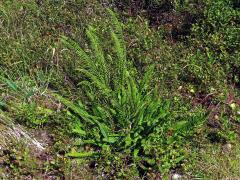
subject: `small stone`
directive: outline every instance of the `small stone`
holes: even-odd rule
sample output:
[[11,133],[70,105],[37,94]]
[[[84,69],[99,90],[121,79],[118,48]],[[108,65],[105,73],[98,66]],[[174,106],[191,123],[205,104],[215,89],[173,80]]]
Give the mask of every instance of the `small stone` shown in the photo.
[[181,180],[181,177],[183,177],[179,174],[176,173],[172,175],[171,178],[173,180]]
[[228,153],[231,152],[232,148],[232,145],[229,143],[225,144],[223,147],[223,151],[224,153]]

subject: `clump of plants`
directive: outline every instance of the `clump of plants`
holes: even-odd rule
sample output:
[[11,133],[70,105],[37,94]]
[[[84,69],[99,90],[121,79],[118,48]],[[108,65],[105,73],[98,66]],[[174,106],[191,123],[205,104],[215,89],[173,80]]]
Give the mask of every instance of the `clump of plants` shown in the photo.
[[[207,60],[207,64],[211,64],[212,68],[217,69],[217,72],[223,74],[228,83],[233,84],[239,85],[239,57],[239,27],[238,29],[240,13],[238,9],[234,7],[233,1],[226,0],[228,1],[206,1],[202,20],[193,26],[192,31],[192,39],[193,45],[197,47],[204,55],[206,60]],[[217,79],[217,77],[214,77],[213,73],[211,73],[213,77]]]
[[[122,29],[122,25],[112,11],[108,10],[112,20],[113,27],[109,28],[109,33],[112,40],[113,54],[105,54],[102,48],[97,34],[93,26],[89,26],[86,33],[91,45],[91,53],[87,53],[75,42],[63,36],[62,40],[63,44],[77,52],[81,66],[77,68],[80,75],[84,77],[83,81],[79,82],[79,86],[85,92],[85,97],[80,100],[76,103],[57,94],[54,96],[68,108],[68,115],[76,122],[72,126],[72,132],[79,137],[78,141],[79,149],[69,153],[68,156],[79,158],[88,157],[97,160],[96,163],[101,165],[102,171],[115,176],[124,176],[123,168],[130,167],[136,170],[138,176],[144,176],[149,171],[160,171],[163,173],[174,167],[186,158],[184,151],[185,137],[189,137],[194,133],[198,126],[202,124],[204,119],[203,113],[199,111],[194,114],[191,113],[187,114],[188,108],[181,108],[177,105],[180,101],[175,102],[169,99],[164,99],[159,96],[158,89],[152,82],[155,68],[152,64],[146,69],[144,75],[141,76],[131,62],[127,60],[126,48]],[[177,108],[181,113],[184,112],[186,116],[182,116],[172,109]]]

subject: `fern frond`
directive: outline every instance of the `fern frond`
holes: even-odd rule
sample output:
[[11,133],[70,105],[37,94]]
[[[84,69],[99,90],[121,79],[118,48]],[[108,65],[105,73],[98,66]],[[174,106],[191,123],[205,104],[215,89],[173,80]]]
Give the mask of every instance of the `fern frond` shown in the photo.
[[118,19],[116,15],[112,10],[108,8],[107,10],[109,14],[111,19],[111,24],[112,22],[114,29],[114,33],[115,31],[118,35],[120,40],[121,38],[122,40],[123,35],[122,24]]
[[94,119],[94,117],[88,113],[85,109],[80,107],[80,106],[75,105],[74,103],[63,97],[57,94],[54,94],[54,96],[66,106],[72,110],[72,111],[78,115],[87,122],[91,124],[93,124],[95,123],[91,120]]
[[68,38],[64,36],[62,36],[61,41],[61,42],[69,48],[73,49],[78,55],[83,63],[88,66],[93,67],[95,66],[95,62],[94,64],[91,59],[81,47],[74,41],[69,38]]
[[106,62],[105,60],[103,51],[100,45],[100,43],[97,35],[96,35],[92,26],[89,26],[87,32],[86,32],[89,39],[91,43],[92,51],[93,49],[94,53],[95,62],[97,65],[99,73],[99,76],[101,76],[103,82],[104,81],[106,85],[107,87],[109,83],[109,73]]
[[98,121],[99,117],[95,116],[89,114],[84,107],[75,105],[75,104],[61,96],[57,94],[54,94],[54,96],[66,106],[72,110],[73,111],[85,121],[91,124],[97,125],[103,136],[108,139],[108,130],[107,126],[103,123],[101,123]]
[[96,61],[89,57],[85,51],[74,41],[63,36],[61,40],[67,47],[74,49],[80,58],[80,59],[82,63],[82,67],[80,71],[83,73],[95,83],[93,84],[99,85],[97,86],[102,88],[100,89],[108,89],[108,83],[106,83],[107,79],[108,79],[106,73],[107,69],[105,65],[105,61],[103,55],[103,53],[99,45],[97,37],[94,33],[90,32],[93,30],[88,30],[88,35],[90,39],[92,46],[96,54],[96,56],[99,60],[97,61],[100,61],[99,67],[96,62]]
[[109,9],[107,9],[108,12],[110,16],[113,27],[113,28],[110,29],[112,39],[114,44],[114,48],[118,59],[115,65],[115,67],[117,71],[117,78],[115,78],[115,85],[117,85],[119,84],[118,80],[120,80],[120,84],[123,85],[124,81],[124,69],[128,69],[126,67],[126,47],[124,39],[122,24],[118,19],[113,11]]
[[105,83],[100,80],[102,79],[99,79],[99,77],[93,74],[87,70],[85,69],[76,69],[81,72],[93,82],[91,83],[93,83],[101,90],[102,90],[105,95],[109,94],[111,91],[111,90],[108,86],[107,87]]
[[[117,61],[115,67],[117,71],[117,78],[120,79],[120,84],[121,85],[123,85],[124,77],[124,69],[126,69],[126,54],[124,49],[124,45],[121,42],[121,41],[116,34],[112,30],[111,32],[111,36],[113,40],[114,44],[114,48],[117,55]],[[115,82],[118,84],[119,82]]]
[[99,71],[97,66],[95,62],[90,57],[76,42],[64,36],[62,36],[61,40],[63,44],[67,46],[67,47],[72,49],[75,50],[75,51],[78,55],[80,59],[82,68],[88,69],[91,73],[95,75],[99,75]]

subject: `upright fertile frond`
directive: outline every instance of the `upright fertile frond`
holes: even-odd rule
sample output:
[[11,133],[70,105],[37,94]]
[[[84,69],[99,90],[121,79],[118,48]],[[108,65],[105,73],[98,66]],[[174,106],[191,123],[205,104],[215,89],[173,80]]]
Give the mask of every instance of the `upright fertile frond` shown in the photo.
[[[126,69],[126,54],[122,43],[121,42],[121,41],[113,31],[112,30],[111,34],[114,44],[114,48],[116,52],[117,56],[118,59],[116,64],[116,68],[118,72],[118,77],[120,80],[121,85],[122,85],[124,78],[124,69]],[[117,81],[116,83],[118,83]]]
[[64,36],[62,36],[61,41],[61,42],[69,48],[74,49],[77,54],[78,54],[81,59],[82,62],[84,62],[84,64],[91,67],[92,65],[96,66],[95,65],[90,58],[80,46],[74,41]]
[[[104,75],[105,75],[101,70],[101,64],[98,65],[95,60],[94,60],[88,56],[84,50],[74,41],[66,37],[62,37],[61,41],[68,47],[74,49],[78,55],[79,55],[82,67],[77,70],[80,70],[85,75],[89,78],[91,79],[94,84],[105,88],[102,89],[108,89],[108,86],[105,81]],[[98,48],[96,44],[97,43],[96,37],[93,36],[96,36],[89,32],[89,38],[91,35],[91,41],[93,45],[94,43],[95,44],[95,49],[96,53],[101,54],[101,50],[97,50]],[[95,41],[96,43],[93,42]]]
[[118,33],[119,39],[123,39],[122,36],[123,38],[122,24],[123,23],[119,22],[118,17],[117,19],[116,15],[112,10],[108,9],[107,10],[110,15],[111,21],[113,23],[114,31],[114,33],[115,31],[117,35]]
[[94,30],[92,26],[89,26],[89,27],[86,33],[91,43],[91,46],[94,52],[95,60],[97,67],[99,67],[98,70],[100,73],[101,78],[104,83],[105,83],[107,87],[109,83],[109,72],[107,68],[106,62],[105,60],[103,51],[100,45],[99,40],[97,36],[94,32]]
[[[123,32],[122,27],[122,23],[119,22],[117,17],[116,16],[114,12],[109,9],[107,9],[109,14],[110,14],[112,25],[113,23],[113,29],[111,29],[111,36],[113,40],[114,44],[114,48],[117,54],[118,61],[117,62],[116,67],[118,71],[118,78],[120,78],[121,85],[123,83],[124,79],[124,69],[126,69],[126,48],[124,40]],[[117,81],[116,83],[118,83]]]

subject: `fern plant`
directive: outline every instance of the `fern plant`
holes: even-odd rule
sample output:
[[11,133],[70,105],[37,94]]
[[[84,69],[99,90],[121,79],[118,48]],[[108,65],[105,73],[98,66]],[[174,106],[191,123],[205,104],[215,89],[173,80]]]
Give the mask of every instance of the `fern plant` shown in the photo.
[[[115,55],[107,59],[102,49],[98,37],[95,32],[93,27],[89,26],[86,33],[90,41],[93,57],[88,54],[75,42],[65,37],[62,38],[62,42],[68,47],[76,51],[79,56],[81,67],[77,68],[86,79],[78,84],[85,90],[89,102],[81,102],[75,103],[55,93],[55,97],[65,105],[69,110],[70,115],[79,119],[73,129],[74,134],[78,134],[81,138],[80,145],[90,144],[101,149],[99,154],[95,152],[91,153],[82,152],[78,153],[75,152],[68,154],[73,157],[81,157],[85,156],[102,157],[106,150],[111,154],[122,153],[126,154],[130,157],[131,161],[142,165],[142,161],[147,160],[150,164],[155,162],[154,158],[154,154],[149,154],[145,153],[146,145],[149,138],[160,129],[166,126],[168,117],[170,114],[170,101],[161,99],[158,95],[157,88],[153,87],[151,82],[154,72],[154,66],[149,66],[142,78],[130,72],[137,70],[127,62],[126,49],[121,24],[117,19],[114,13],[110,10],[108,10],[113,22],[113,28],[110,29],[111,38],[113,42]],[[177,124],[180,128],[189,124],[185,121]],[[100,95],[97,99],[96,94]]]

